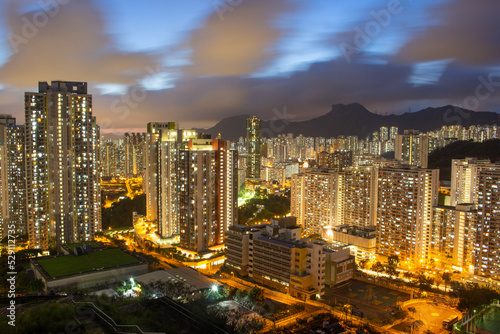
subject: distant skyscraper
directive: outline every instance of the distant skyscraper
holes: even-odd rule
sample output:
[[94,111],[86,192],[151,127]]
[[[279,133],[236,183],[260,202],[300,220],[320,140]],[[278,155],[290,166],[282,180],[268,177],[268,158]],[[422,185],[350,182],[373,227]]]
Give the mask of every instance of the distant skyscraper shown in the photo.
[[319,167],[333,169],[340,171],[344,170],[347,167],[352,165],[352,151],[337,151],[333,153],[329,153],[325,151],[319,152],[316,156],[316,160]]
[[398,255],[401,261],[415,262],[428,260],[430,244],[430,232],[432,221],[432,207],[437,205],[439,178],[439,169],[430,169],[395,167],[381,168],[379,172],[378,189],[377,235],[377,253],[385,256]]
[[478,208],[477,206],[478,219],[476,245],[475,264],[476,274],[496,279],[500,279],[500,187],[500,165],[492,164],[480,170],[478,177]]
[[105,139],[101,141],[101,157],[102,173],[102,177],[112,177],[125,176],[124,168],[125,166],[125,157],[123,143],[123,139]]
[[478,197],[478,174],[481,169],[491,162],[488,160],[478,160],[475,158],[466,158],[464,159],[453,159],[451,169],[451,205],[453,206],[464,203],[472,203],[477,205]]
[[24,126],[20,125],[16,125],[16,120],[10,115],[0,115],[0,214],[0,238],[4,238],[7,234],[8,225],[14,225],[16,234],[23,235],[27,233],[26,220],[26,188],[24,140]]
[[237,151],[230,148],[230,142],[219,139],[191,139],[186,148],[180,150],[179,159],[179,205],[180,243],[181,247],[199,253],[209,251],[209,248],[224,244],[224,236],[230,226],[237,223],[237,202],[238,186]]
[[27,219],[30,248],[47,248],[55,243],[79,242],[93,240],[96,232],[101,231],[101,203],[99,157],[99,128],[92,114],[92,96],[87,93],[87,82],[76,82],[54,81],[50,84],[40,81],[38,93],[30,92],[25,93],[25,138],[27,194]]
[[389,140],[390,140],[394,141],[396,137],[396,134],[397,136],[399,131],[398,127],[396,127],[392,126],[391,128],[390,126],[389,135]]
[[380,135],[380,139],[381,141],[385,141],[389,140],[389,129],[386,127],[380,127],[380,132],[379,130]]
[[246,177],[254,179],[260,179],[261,152],[261,120],[255,116],[250,117],[252,118],[247,119],[246,131],[247,131],[246,141],[247,155],[247,168]]
[[346,150],[353,152],[356,152],[358,149],[358,137],[356,136],[347,136],[346,143]]
[[145,147],[145,133],[125,133],[124,136],[125,170],[126,177],[134,177],[138,175],[142,175],[144,171],[144,163],[145,155],[144,157]]
[[416,130],[405,130],[403,135],[397,135],[395,141],[395,159],[400,161],[403,164],[422,167],[423,168],[427,168],[428,163],[429,143],[429,136],[421,134]]

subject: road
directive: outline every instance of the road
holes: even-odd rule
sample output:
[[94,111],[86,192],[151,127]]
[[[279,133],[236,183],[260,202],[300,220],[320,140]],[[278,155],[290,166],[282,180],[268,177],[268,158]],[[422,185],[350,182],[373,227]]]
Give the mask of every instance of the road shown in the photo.
[[[284,304],[290,305],[298,303],[305,303],[302,301],[294,298],[289,295],[276,291],[268,289],[268,288],[258,285],[258,288],[264,289],[266,297]],[[233,279],[225,278],[218,278],[219,283],[227,284],[228,285],[240,289],[249,290],[257,285],[243,280],[236,281],[237,278]]]

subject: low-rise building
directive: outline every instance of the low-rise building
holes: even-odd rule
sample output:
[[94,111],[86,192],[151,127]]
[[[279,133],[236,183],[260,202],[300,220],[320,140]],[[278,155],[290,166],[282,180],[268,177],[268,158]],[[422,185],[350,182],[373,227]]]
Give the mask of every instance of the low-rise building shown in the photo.
[[371,261],[375,260],[376,250],[376,226],[369,226],[363,227],[348,225],[341,225],[339,226],[325,228],[323,232],[323,238],[327,241],[338,246],[349,246],[351,253],[355,257],[357,261],[361,261],[366,260]]
[[106,284],[127,280],[131,277],[144,274],[148,272],[148,263],[141,258],[116,248],[95,250],[78,255],[72,254],[55,257],[44,257],[36,258],[31,260],[31,268],[34,272],[35,278],[42,280],[45,286],[45,291],[61,291],[76,287],[84,289]]
[[338,247],[319,239],[300,238],[302,229],[294,224],[294,219],[286,218],[287,219],[272,220],[270,224],[247,226],[238,225],[232,226],[226,234],[227,258],[226,265],[237,270],[239,274],[250,276],[257,282],[302,299],[306,299],[316,295],[320,296],[324,294],[325,285],[334,285],[347,280],[353,276],[354,270],[354,256],[350,255],[349,247]]

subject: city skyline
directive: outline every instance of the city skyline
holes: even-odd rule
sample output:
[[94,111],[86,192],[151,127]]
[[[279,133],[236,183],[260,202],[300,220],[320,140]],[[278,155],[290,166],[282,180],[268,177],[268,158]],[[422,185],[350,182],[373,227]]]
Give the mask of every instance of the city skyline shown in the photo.
[[[338,302],[347,286],[365,291],[359,284],[375,289],[389,284],[387,294],[398,296],[382,302],[371,293],[361,298],[393,315],[391,305],[420,293],[421,302],[426,302],[426,291],[442,294],[448,285],[457,293],[457,282],[486,282],[486,289],[500,284],[498,250],[498,230],[500,198],[499,126],[495,124],[463,126],[448,125],[432,131],[406,130],[387,124],[360,138],[354,135],[331,137],[279,134],[273,138],[262,138],[260,119],[253,115],[241,125],[248,135],[233,142],[219,134],[214,137],[195,129],[180,129],[177,122],[148,122],[147,133],[125,133],[122,138],[101,140],[94,112],[94,97],[87,92],[88,82],[53,81],[39,83],[38,92],[25,92],[25,126],[17,124],[11,115],[0,114],[0,231],[8,242],[8,252],[2,251],[2,259],[6,259],[11,248],[32,254],[19,261],[29,261],[35,279],[16,288],[32,292],[72,294],[70,288],[105,289],[131,300],[143,295],[146,299],[186,298],[185,302],[215,294],[216,301],[229,299],[230,286],[251,282],[250,296],[257,292],[271,300],[295,299],[286,317],[293,322],[296,312],[321,302],[331,314],[339,313],[334,307],[352,307]],[[448,329],[460,318],[438,311],[436,319],[426,320],[427,327],[436,325]],[[179,275],[178,269],[205,282],[195,288]],[[18,266],[6,275],[21,280],[28,272]],[[454,147],[466,154],[464,160],[443,152]],[[480,305],[491,304],[493,289]],[[407,304],[400,317],[411,319]],[[161,319],[155,328],[164,328],[170,323]],[[172,283],[183,291],[161,288]],[[174,274],[186,289],[171,281]],[[378,319],[367,316],[369,323],[376,326]],[[362,310],[350,314],[362,317],[367,309]],[[484,288],[467,286],[466,292]],[[237,292],[233,300],[240,300],[242,292]],[[252,325],[264,326],[265,320]],[[226,286],[220,292],[218,284]],[[151,285],[151,279],[160,279]]]
[[103,332],[178,333],[449,333],[500,333],[500,6],[496,0],[387,0],[383,1],[279,0],[0,0],[0,293],[2,297],[0,324],[1,333]]
[[[375,4],[314,0],[305,4],[295,0],[265,1],[212,1],[202,4],[193,1],[160,3],[149,1],[140,6],[129,2],[48,0],[44,1],[10,1],[0,3],[0,42],[3,46],[0,52],[0,112],[22,119],[22,109],[18,97],[34,88],[36,81],[65,80],[86,81],[97,102],[95,109],[103,133],[144,132],[145,124],[141,119],[160,122],[165,121],[164,113],[186,128],[208,128],[227,116],[242,114],[255,114],[265,120],[274,118],[273,110],[286,108],[294,120],[310,119],[326,113],[332,104],[360,102],[378,114],[400,113],[451,104],[474,110],[490,110],[498,112],[498,60],[495,38],[499,8],[494,1],[485,0],[478,4],[462,1],[389,1]],[[63,36],[76,34],[86,30],[85,36],[71,41]]]

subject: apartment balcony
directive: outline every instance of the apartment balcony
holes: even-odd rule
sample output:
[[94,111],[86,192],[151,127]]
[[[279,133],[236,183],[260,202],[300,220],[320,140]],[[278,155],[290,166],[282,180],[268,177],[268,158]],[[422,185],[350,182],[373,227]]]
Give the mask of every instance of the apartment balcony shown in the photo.
[[305,271],[300,272],[298,271],[295,271],[291,272],[291,275],[302,278],[303,277],[310,276],[310,274]]

